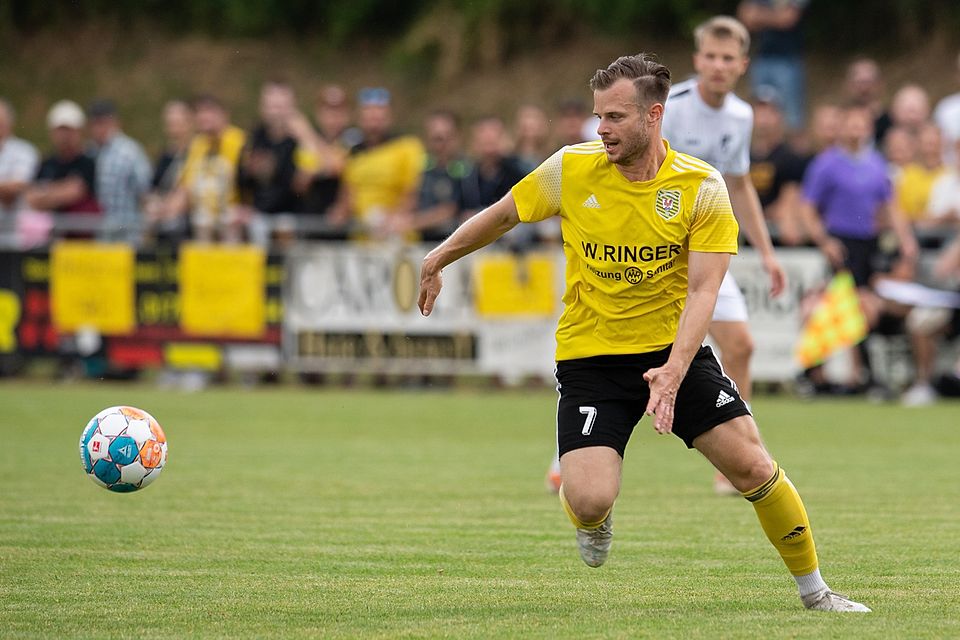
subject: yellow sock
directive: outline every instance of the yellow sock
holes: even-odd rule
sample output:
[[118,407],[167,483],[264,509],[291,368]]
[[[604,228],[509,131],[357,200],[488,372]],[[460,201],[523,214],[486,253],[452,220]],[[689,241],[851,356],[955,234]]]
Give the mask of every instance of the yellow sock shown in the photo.
[[601,526],[609,513],[609,511],[601,518],[595,522],[585,522],[579,519],[569,504],[564,494],[563,487],[562,484],[559,491],[559,498],[566,514],[575,527],[582,529],[596,529]]
[[743,494],[745,498],[753,504],[762,528],[792,574],[797,577],[808,574],[819,568],[815,545],[808,517],[801,499],[795,488],[779,466],[775,464],[775,472],[771,478],[758,487]]

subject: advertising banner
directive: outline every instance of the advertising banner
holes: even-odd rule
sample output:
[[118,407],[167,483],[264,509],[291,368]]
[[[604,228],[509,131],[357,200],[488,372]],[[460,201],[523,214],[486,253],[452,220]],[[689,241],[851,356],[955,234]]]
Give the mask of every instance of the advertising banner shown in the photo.
[[50,283],[51,311],[54,325],[59,332],[73,332],[79,330],[93,330],[106,335],[122,335],[131,333],[135,326],[134,283],[134,268],[135,254],[133,248],[124,244],[107,244],[82,241],[61,241],[52,246],[50,257],[51,278]]
[[266,325],[265,254],[261,248],[249,245],[227,246],[189,244],[182,247],[180,255],[180,268],[181,326],[186,334],[193,336],[212,336],[246,338],[259,338],[263,333]]
[[[504,278],[504,257],[492,248],[464,258],[443,270],[443,291],[430,318],[422,317],[417,306],[420,264],[429,247],[395,245],[331,244],[300,247],[288,257],[288,285],[285,304],[286,355],[294,368],[310,371],[372,371],[388,373],[441,373],[496,374],[510,378],[534,375],[552,377],[555,327],[560,297],[554,278],[556,258],[552,255],[533,258],[536,296],[529,298],[534,304],[523,303],[522,314],[504,313],[503,296],[493,292],[500,281],[509,300],[523,296],[523,284],[512,264]],[[481,298],[492,313],[486,318],[477,310],[478,274],[486,280]]]

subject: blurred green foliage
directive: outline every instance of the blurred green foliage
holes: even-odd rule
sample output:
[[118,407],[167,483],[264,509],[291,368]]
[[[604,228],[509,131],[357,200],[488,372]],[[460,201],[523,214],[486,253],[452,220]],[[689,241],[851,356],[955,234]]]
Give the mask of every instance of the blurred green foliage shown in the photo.
[[[619,34],[630,33],[687,38],[692,25],[710,14],[736,12],[737,0],[429,0],[48,0],[44,2],[0,0],[0,32],[28,33],[38,29],[67,27],[84,21],[111,20],[121,23],[153,22],[180,33],[194,32],[217,36],[264,36],[277,33],[328,38],[335,46],[357,39],[399,39],[414,22],[431,11],[444,10],[460,17],[456,28],[470,30],[481,24],[498,27],[507,51],[536,44],[554,35],[585,27]],[[960,31],[960,2],[953,0],[852,0],[843,2],[812,0],[807,11],[805,29],[811,45],[841,51],[914,46],[936,36],[952,42]]]

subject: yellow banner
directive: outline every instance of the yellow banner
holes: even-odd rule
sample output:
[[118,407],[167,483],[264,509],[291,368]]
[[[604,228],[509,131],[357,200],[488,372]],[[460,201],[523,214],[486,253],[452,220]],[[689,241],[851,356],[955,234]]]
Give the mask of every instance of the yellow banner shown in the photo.
[[197,369],[211,371],[215,371],[221,368],[223,359],[222,350],[218,345],[203,343],[168,343],[164,348],[165,361],[168,366],[179,369]]
[[189,335],[246,338],[257,338],[263,334],[266,322],[265,279],[265,255],[262,249],[252,246],[214,246],[188,243],[181,248],[179,281],[181,300],[181,328]]
[[17,337],[15,331],[21,316],[21,306],[19,297],[12,291],[4,289],[0,289],[0,353],[11,353],[16,350],[17,344]]
[[103,244],[85,241],[63,241],[54,245],[51,251],[51,272],[50,287],[52,320],[57,330],[69,333],[81,329],[93,329],[108,335],[130,334],[135,328],[135,296],[134,273],[135,252],[131,246],[124,244]]
[[485,317],[552,316],[559,296],[555,283],[555,261],[551,256],[533,255],[519,258],[511,254],[492,254],[479,257],[475,263],[475,302],[478,314]]

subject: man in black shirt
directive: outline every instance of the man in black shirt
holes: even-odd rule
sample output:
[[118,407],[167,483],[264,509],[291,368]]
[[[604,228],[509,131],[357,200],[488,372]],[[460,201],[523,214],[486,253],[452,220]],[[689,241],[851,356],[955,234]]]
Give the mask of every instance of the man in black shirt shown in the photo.
[[294,178],[296,171],[294,157],[298,144],[290,132],[289,124],[296,111],[293,89],[286,82],[272,81],[264,84],[260,97],[260,122],[250,135],[241,156],[237,179],[242,201],[258,212],[268,214],[292,213],[300,208],[299,197],[294,188]]
[[[472,128],[471,149],[474,166],[460,181],[459,206],[460,220],[463,221],[496,202],[510,191],[512,187],[526,175],[519,161],[506,153],[507,141],[506,126],[501,118],[494,116],[486,116],[475,122]],[[503,241],[513,249],[519,251],[528,247],[534,240],[532,227],[523,224],[504,237]]]
[[427,166],[422,174],[416,210],[412,214],[409,226],[411,230],[419,231],[422,239],[432,241],[442,240],[453,231],[460,197],[461,182],[470,172],[471,164],[460,152],[460,119],[454,112],[439,109],[429,113],[425,121],[425,144],[428,154]]
[[42,160],[34,181],[24,194],[27,206],[37,210],[65,213],[98,213],[100,208],[95,198],[95,161],[84,153],[84,129],[86,122],[85,114],[78,104],[68,100],[64,100],[55,104],[48,113],[47,123],[54,152]]
[[750,177],[757,191],[772,236],[781,244],[797,245],[806,238],[799,216],[802,179],[808,162],[793,150],[786,140],[781,98],[776,89],[763,85],[757,89],[753,103],[754,111],[754,126],[750,154],[751,158]]
[[505,125],[499,117],[489,116],[479,120],[473,125],[471,150],[473,155],[474,167],[461,181],[460,190],[460,211],[462,219],[469,218],[480,210],[499,200],[525,175],[516,160],[505,153],[507,139]]

